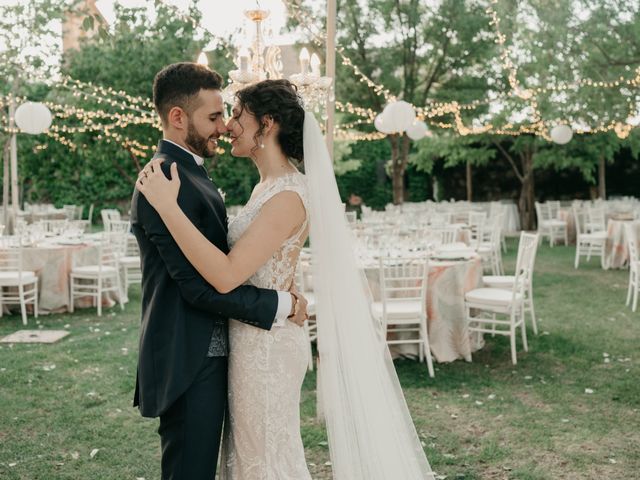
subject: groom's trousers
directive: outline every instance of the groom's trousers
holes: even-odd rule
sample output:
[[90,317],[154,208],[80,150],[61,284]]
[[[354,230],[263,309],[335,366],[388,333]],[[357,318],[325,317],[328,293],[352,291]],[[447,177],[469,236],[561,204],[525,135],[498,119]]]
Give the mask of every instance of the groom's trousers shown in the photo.
[[204,360],[203,365],[194,381],[184,394],[160,417],[160,426],[158,432],[161,438],[162,456],[161,467],[163,480],[214,480],[227,400],[227,357],[209,357]]

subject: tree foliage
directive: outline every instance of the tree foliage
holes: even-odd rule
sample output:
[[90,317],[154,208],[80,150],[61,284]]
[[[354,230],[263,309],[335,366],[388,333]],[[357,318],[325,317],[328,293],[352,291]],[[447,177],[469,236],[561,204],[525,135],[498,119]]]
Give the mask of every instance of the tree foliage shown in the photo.
[[[610,125],[638,112],[638,85],[612,88],[577,84],[581,78],[603,83],[640,74],[640,5],[620,0],[558,0],[551,9],[548,0],[501,0],[495,3],[484,0],[442,0],[434,3],[421,0],[338,0],[338,43],[357,67],[388,92],[421,108],[436,102],[486,100],[480,107],[461,111],[464,125],[487,123],[517,127],[535,122],[536,114],[529,99],[517,94],[523,90],[564,84],[563,89],[553,89],[535,94],[541,133],[554,124],[567,122],[575,127]],[[147,9],[116,7],[116,21],[76,50],[66,55],[60,66],[53,63],[52,21],[60,18],[75,1],[32,0],[0,8],[0,77],[0,94],[6,95],[10,89],[33,100],[41,100],[112,114],[132,112],[38,79],[55,79],[57,70],[76,79],[150,99],[153,75],[168,63],[193,59],[212,40],[163,2],[153,2],[155,15],[149,19]],[[635,130],[623,141],[612,132],[576,136],[566,147],[527,134],[519,137],[488,135],[455,136],[452,129],[440,130],[433,121],[454,122],[452,115],[428,120],[434,135],[413,143],[406,136],[394,139],[396,156],[389,176],[386,167],[394,156],[392,141],[336,143],[336,171],[343,200],[354,192],[371,205],[381,207],[391,200],[421,200],[431,193],[431,174],[442,176],[467,164],[467,174],[497,163],[511,170],[525,216],[535,197],[535,180],[541,171],[578,171],[590,184],[602,179],[603,166],[626,154],[639,158],[640,142]],[[20,180],[26,200],[94,204],[98,207],[127,206],[136,173],[148,158],[95,130],[62,134],[78,148],[71,149],[47,137],[19,135]],[[225,153],[215,158],[210,171],[231,204],[245,203],[257,178],[253,164]],[[336,96],[340,100],[381,111],[386,101],[357,77],[350,67],[337,62]],[[161,134],[157,124],[143,123],[117,127],[116,133],[153,148]],[[515,72],[505,68],[487,6],[495,8]],[[225,76],[233,65],[221,47],[208,55],[213,68]],[[56,126],[78,128],[84,122],[71,114],[56,111]],[[95,28],[97,19],[87,16],[85,28]],[[357,118],[346,113],[339,119],[347,123]],[[198,9],[193,6],[189,14],[198,21]],[[96,119],[106,127],[112,119]],[[370,133],[374,126],[364,126],[362,130]]]

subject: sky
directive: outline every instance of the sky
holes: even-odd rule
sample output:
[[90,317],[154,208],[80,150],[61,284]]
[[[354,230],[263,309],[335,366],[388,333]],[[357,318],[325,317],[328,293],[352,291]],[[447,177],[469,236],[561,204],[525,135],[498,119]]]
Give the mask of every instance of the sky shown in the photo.
[[[270,27],[273,31],[275,36],[284,26],[286,22],[286,9],[282,0],[201,0],[198,4],[203,16],[201,26],[215,34],[227,36],[238,29],[251,23],[243,14],[244,10],[258,8],[265,9],[271,12],[265,26]],[[99,0],[95,3],[108,22],[114,19],[113,7],[115,0]],[[166,3],[176,6],[186,13],[191,0],[162,0]],[[144,0],[118,0],[121,5],[129,7],[141,7],[150,4]],[[288,36],[274,38],[274,43],[288,43]]]
[[[236,39],[245,38],[248,43],[253,37],[252,22],[245,17],[243,12],[248,9],[262,8],[270,11],[269,17],[264,23],[264,31],[272,30],[273,34],[270,38],[268,43],[279,44],[289,44],[294,43],[295,39],[291,34],[280,34],[286,23],[287,10],[282,0],[200,0],[199,7],[202,13],[201,27],[206,29],[216,36],[228,36],[234,34]],[[114,4],[117,2],[126,7],[149,7],[149,16],[154,17],[153,2],[149,0],[97,0],[96,5],[107,21],[111,23],[114,19]],[[177,7],[187,15],[191,0],[161,0],[166,3]],[[31,0],[0,0],[0,5],[14,5]],[[58,44],[61,52],[61,38],[51,40]],[[242,35],[242,29],[249,33]],[[54,64],[58,59],[50,59]],[[55,29],[61,31],[59,24]]]
[[[286,19],[286,9],[282,0],[200,0],[200,9],[204,15],[202,25],[214,32],[219,32],[223,34],[232,33],[237,27],[242,27],[244,20],[243,10],[254,9],[258,5],[263,9],[271,10],[270,20],[274,33],[284,26]],[[114,19],[113,6],[117,0],[98,0],[96,4],[108,21]],[[144,0],[118,0],[123,5],[127,7],[140,7],[154,3]],[[163,0],[164,2],[178,7],[186,13],[191,0]],[[29,0],[0,0],[0,5],[15,5]]]

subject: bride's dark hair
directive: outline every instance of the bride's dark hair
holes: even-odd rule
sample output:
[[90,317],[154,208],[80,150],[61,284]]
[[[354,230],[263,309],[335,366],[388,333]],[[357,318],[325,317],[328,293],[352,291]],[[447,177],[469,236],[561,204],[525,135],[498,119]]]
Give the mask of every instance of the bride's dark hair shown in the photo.
[[279,127],[277,140],[285,155],[303,163],[303,129],[305,113],[301,97],[297,94],[297,89],[290,81],[283,79],[276,80],[265,80],[245,88],[235,94],[241,108],[246,109],[255,116],[259,124],[259,128],[254,137],[256,145],[253,151],[259,148],[259,137],[263,134],[264,126],[263,120],[264,116],[270,116]]

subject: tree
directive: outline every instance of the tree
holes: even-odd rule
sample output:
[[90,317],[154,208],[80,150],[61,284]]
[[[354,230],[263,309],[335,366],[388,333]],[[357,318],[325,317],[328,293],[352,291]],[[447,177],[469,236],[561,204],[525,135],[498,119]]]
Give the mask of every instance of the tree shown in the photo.
[[[490,60],[496,50],[490,31],[489,18],[480,4],[470,1],[446,0],[435,3],[413,0],[404,1],[380,0],[365,2],[357,0],[342,0],[338,5],[338,40],[357,67],[375,82],[382,85],[392,94],[420,108],[432,102],[455,100],[465,102],[481,97],[487,89]],[[338,98],[381,112],[385,100],[354,75],[353,69],[338,64],[336,85]],[[405,135],[388,135],[392,156],[393,203],[402,203],[406,196],[405,178],[412,141]],[[388,35],[379,32],[393,32]]]
[[[22,165],[21,180],[24,184],[25,198],[34,201],[50,201],[56,203],[96,203],[98,207],[119,206],[127,207],[137,173],[149,158],[160,136],[159,123],[150,104],[154,74],[164,66],[173,62],[194,60],[210,39],[195,28],[192,22],[176,14],[173,7],[157,3],[155,19],[150,22],[145,8],[129,9],[116,5],[116,18],[107,38],[103,35],[86,40],[77,51],[68,52],[62,63],[54,66],[65,76],[84,82],[80,85],[65,85],[61,83],[29,85],[31,100],[45,100],[54,103],[54,126],[66,145],[48,139],[23,137],[19,139]],[[96,88],[123,90],[130,96],[141,97],[145,102],[134,103],[116,93],[100,93]],[[191,15],[198,18],[197,12],[192,10]],[[95,87],[87,86],[90,81]]]
[[636,131],[623,140],[619,138],[612,132],[578,136],[565,146],[558,146],[541,150],[538,154],[536,160],[538,165],[543,168],[552,168],[556,170],[571,169],[578,169],[585,180],[592,184],[597,184],[599,198],[606,199],[605,166],[613,162],[616,155],[624,148],[629,148],[633,159],[639,159],[640,150],[640,137]]
[[31,1],[26,4],[4,5],[0,7],[0,78],[6,79],[6,83],[0,86],[0,93],[10,94],[6,122],[0,130],[0,145],[3,145],[3,188],[2,192],[3,204],[3,221],[6,226],[9,221],[8,215],[10,164],[13,172],[12,189],[14,201],[18,195],[17,176],[17,137],[14,132],[13,115],[16,108],[16,97],[29,91],[24,79],[36,75],[48,75],[53,67],[44,60],[52,56],[53,48],[51,38],[55,33],[52,23],[61,18],[62,10],[58,2],[50,0]]
[[426,137],[416,143],[416,152],[410,156],[410,163],[415,164],[419,171],[432,172],[436,160],[443,160],[445,168],[464,164],[466,168],[466,178],[467,200],[473,201],[472,172],[473,166],[483,166],[496,157],[496,151],[491,145],[486,136],[471,136],[459,137],[450,133],[444,133],[431,138]]

